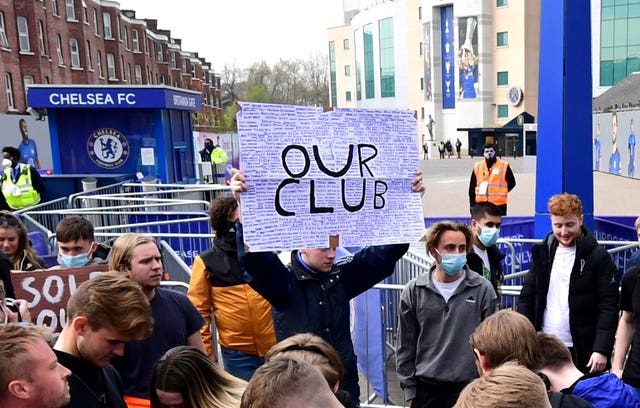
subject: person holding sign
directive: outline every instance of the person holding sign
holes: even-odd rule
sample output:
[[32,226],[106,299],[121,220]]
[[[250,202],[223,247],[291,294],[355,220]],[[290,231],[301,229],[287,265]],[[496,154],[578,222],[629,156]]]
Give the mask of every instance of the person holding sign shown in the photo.
[[0,328],[0,394],[0,407],[7,408],[61,408],[68,405],[70,398],[69,378],[72,373],[57,361],[56,356],[46,341],[48,335],[47,330],[41,327],[9,324]]
[[132,342],[126,345],[123,354],[113,359],[113,364],[123,378],[125,399],[129,408],[150,406],[149,386],[153,365],[165,352],[174,347],[184,345],[193,346],[205,353],[205,349],[200,332],[204,320],[190,301],[186,295],[174,290],[159,288],[164,273],[160,252],[153,237],[134,233],[128,233],[121,236],[114,242],[109,261],[109,268],[118,271],[139,285],[149,301],[154,322],[152,335],[145,340]]
[[58,223],[56,227],[56,241],[58,249],[58,257],[57,259],[59,266],[53,268],[67,267],[68,268],[106,264],[109,253],[109,247],[95,241],[94,232],[94,227],[88,219],[78,215],[73,215],[65,218]]
[[483,152],[485,160],[475,163],[471,174],[469,186],[469,200],[471,209],[477,203],[489,201],[499,207],[503,215],[507,215],[507,198],[508,194],[516,185],[515,177],[508,163],[496,158],[496,151],[493,143],[486,143],[483,148]]
[[[349,392],[354,402],[359,403],[360,393],[355,353],[350,335],[350,300],[393,273],[395,264],[408,250],[409,244],[384,245],[367,247],[355,253],[352,258],[336,261],[336,247],[294,250],[291,255],[291,262],[286,268],[274,252],[245,252],[242,224],[240,220],[236,225],[239,259],[246,271],[249,285],[271,303],[276,337],[280,341],[296,333],[309,332],[324,338],[337,350],[345,366],[345,374],[339,388]],[[242,171],[234,169],[230,186],[238,202],[242,193],[247,191],[246,178]],[[418,171],[412,181],[412,191],[423,195],[422,173]]]
[[54,346],[54,351],[62,365],[71,370],[72,374],[69,380],[71,392],[71,400],[67,408],[101,408],[105,407],[118,408],[126,408],[122,393],[122,381],[118,373],[109,363],[114,356],[123,354],[126,343],[133,340],[144,339],[150,334],[153,322],[148,300],[138,285],[114,272],[104,272],[81,284],[71,296],[67,304],[67,321]]

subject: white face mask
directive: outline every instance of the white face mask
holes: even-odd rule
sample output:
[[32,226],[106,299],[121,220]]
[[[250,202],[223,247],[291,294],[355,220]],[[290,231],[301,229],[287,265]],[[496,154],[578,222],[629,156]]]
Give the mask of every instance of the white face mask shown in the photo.
[[2,169],[4,169],[8,167],[11,167],[12,163],[10,159],[6,158],[5,157],[2,161],[2,166],[1,164]]
[[491,159],[495,157],[495,151],[486,151],[488,152],[484,152],[484,157],[487,159]]

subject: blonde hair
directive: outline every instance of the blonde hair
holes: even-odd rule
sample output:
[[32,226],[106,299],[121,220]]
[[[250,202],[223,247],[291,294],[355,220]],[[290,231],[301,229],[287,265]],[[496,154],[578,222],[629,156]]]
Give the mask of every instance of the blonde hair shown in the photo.
[[111,249],[109,257],[109,268],[116,271],[121,271],[122,266],[129,268],[131,267],[131,261],[133,250],[140,245],[150,243],[157,244],[154,238],[150,236],[134,233],[128,233],[119,237],[114,243]]
[[528,369],[513,362],[508,362],[494,369],[489,375],[481,377],[473,381],[464,388],[453,408],[546,408],[550,405],[545,385],[541,378]]
[[188,407],[224,408],[239,408],[241,398],[247,384],[246,382],[229,374],[212,361],[201,351],[194,347],[188,346],[178,346],[169,350],[156,362],[151,373],[150,398],[152,408],[161,407],[156,390],[179,393]]

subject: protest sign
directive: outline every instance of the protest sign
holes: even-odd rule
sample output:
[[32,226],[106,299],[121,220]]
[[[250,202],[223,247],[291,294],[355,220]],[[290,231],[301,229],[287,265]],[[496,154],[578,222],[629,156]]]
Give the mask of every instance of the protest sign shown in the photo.
[[251,103],[242,103],[237,115],[241,168],[246,174],[248,191],[241,196],[245,243],[251,251],[285,250],[300,248],[322,248],[332,246],[356,247],[418,241],[425,232],[420,194],[411,192],[411,183],[419,165],[418,130],[413,111],[338,108],[328,111],[314,107]]
[[108,270],[108,265],[104,265],[29,271],[11,271],[11,278],[17,299],[23,299],[27,301],[32,318],[34,324],[53,328],[55,332],[60,332],[66,321],[66,306],[70,296],[78,286],[97,274]]

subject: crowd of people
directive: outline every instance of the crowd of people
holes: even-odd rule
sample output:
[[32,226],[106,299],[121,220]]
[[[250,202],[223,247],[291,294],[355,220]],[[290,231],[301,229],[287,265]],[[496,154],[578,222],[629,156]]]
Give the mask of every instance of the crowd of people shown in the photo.
[[[0,212],[0,354],[0,407],[103,407],[131,408],[306,407],[310,408],[355,407],[360,406],[360,385],[350,327],[350,300],[392,274],[396,263],[408,249],[408,243],[363,248],[349,257],[337,258],[336,248],[303,248],[293,251],[286,266],[275,252],[248,252],[244,245],[240,199],[248,187],[243,172],[235,170],[231,181],[232,197],[219,197],[210,204],[209,221],[215,233],[211,248],[195,257],[187,295],[160,287],[164,271],[160,251],[154,237],[136,233],[123,234],[109,246],[96,241],[92,223],[80,215],[67,216],[56,225],[57,263],[53,269],[108,265],[107,270],[79,285],[67,301],[64,326],[56,339],[48,329],[33,324],[27,301],[16,298],[9,270],[35,271],[45,266],[28,240],[27,230],[20,217],[8,211]],[[583,224],[582,203],[576,195],[565,193],[552,196],[547,203],[553,231],[531,250],[533,257],[515,310],[500,310],[503,255],[497,247],[506,201],[472,200],[470,224],[442,220],[430,226],[425,236],[425,248],[434,265],[405,285],[399,301],[395,368],[409,407],[640,407],[640,331],[634,330],[640,314],[640,295],[635,295],[640,266],[633,266],[624,273],[620,286],[618,269],[607,252]],[[424,195],[423,175],[418,171],[412,181],[412,192]],[[473,169],[478,179],[486,171]]]

